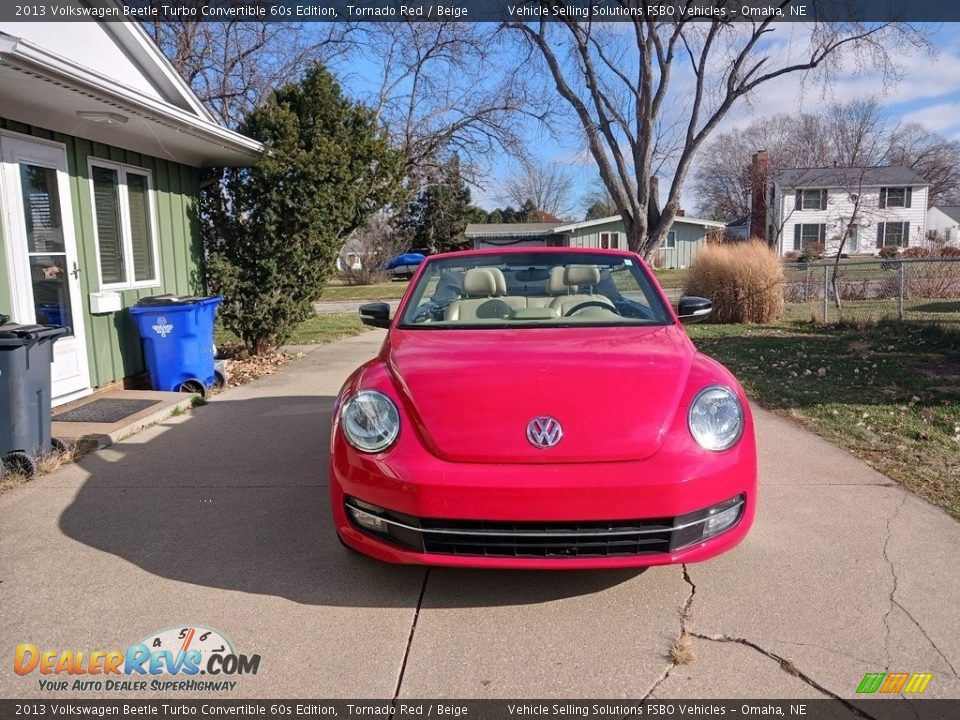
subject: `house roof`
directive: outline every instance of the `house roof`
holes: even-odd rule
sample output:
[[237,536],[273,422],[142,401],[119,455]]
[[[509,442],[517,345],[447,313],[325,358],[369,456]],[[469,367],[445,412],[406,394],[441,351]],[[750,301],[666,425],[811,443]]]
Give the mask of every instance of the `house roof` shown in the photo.
[[782,187],[791,188],[822,188],[858,186],[863,187],[875,187],[893,185],[927,186],[928,182],[911,169],[901,166],[877,166],[867,167],[791,168],[783,170],[775,176],[775,182]]
[[[554,232],[566,232],[588,227],[622,221],[621,215],[614,215],[592,220],[588,220],[571,223],[563,224],[556,228]],[[685,215],[674,217],[674,224],[679,223],[686,224],[701,225],[707,227],[715,227],[722,228],[726,224],[722,222],[691,217]]]
[[[465,234],[467,238],[480,237],[544,237],[555,234],[574,231],[583,228],[613,223],[622,221],[621,216],[615,215],[592,220],[569,223],[557,222],[549,223],[531,223],[469,224],[466,229]],[[721,228],[726,227],[723,222],[702,219],[683,216],[679,216],[674,219],[674,224],[681,223]]]
[[9,119],[197,167],[216,165],[250,165],[264,149],[259,142],[219,125],[136,22],[110,22],[88,23],[3,23],[0,27],[0,84],[4,89],[3,115]]
[[955,221],[960,222],[960,206],[934,206],[934,209],[936,209],[948,216]]
[[557,222],[546,222],[544,223],[502,223],[484,224],[480,223],[468,224],[465,231],[466,237],[538,237],[551,235],[563,223]]
[[726,224],[726,228],[732,228],[749,227],[751,222],[751,215],[747,215],[743,217],[732,221]]

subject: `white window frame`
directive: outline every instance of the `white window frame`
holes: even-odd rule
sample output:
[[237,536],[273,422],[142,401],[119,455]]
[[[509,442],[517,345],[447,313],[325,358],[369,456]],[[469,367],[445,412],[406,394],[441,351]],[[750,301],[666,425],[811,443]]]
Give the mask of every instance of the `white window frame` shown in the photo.
[[[798,209],[802,211],[809,210],[820,210],[821,200],[823,189],[811,188],[800,190],[801,196],[801,207]],[[814,206],[808,207],[806,201],[808,193],[816,193],[816,203]]]
[[[908,228],[905,227],[909,221],[898,221],[883,221],[880,223],[883,228],[883,246],[892,245],[898,248],[908,248],[910,239]],[[887,232],[890,225],[898,225],[901,229],[901,242],[897,243],[887,241]]]
[[[885,208],[907,208],[906,204],[907,190],[906,186],[893,186],[885,188]],[[902,193],[902,196],[899,204],[891,204],[891,191],[898,191]]]
[[606,235],[607,245],[606,249],[620,249],[620,233],[615,231],[613,232],[603,232],[599,233],[598,242],[598,247],[601,249],[605,249],[603,243]]
[[676,249],[676,231],[670,230],[667,234],[663,247],[666,249]]
[[[90,157],[88,161],[88,173],[92,214],[93,234],[99,288],[106,290],[119,290],[158,287],[162,285],[162,271],[159,251],[156,196],[152,170],[138,166]],[[107,283],[103,282],[99,245],[99,231],[97,225],[96,200],[93,176],[93,167],[117,171],[118,183],[121,233],[126,281],[121,283]],[[127,190],[127,171],[145,176],[147,180],[147,200],[150,213],[150,230],[155,272],[155,278],[137,281],[135,277],[130,218],[129,197]]]

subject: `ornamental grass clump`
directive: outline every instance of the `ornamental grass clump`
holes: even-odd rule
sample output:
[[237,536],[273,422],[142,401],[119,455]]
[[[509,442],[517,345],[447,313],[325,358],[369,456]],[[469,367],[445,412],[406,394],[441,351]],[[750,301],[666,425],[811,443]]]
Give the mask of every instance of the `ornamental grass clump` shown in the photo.
[[688,272],[684,289],[686,295],[706,297],[714,302],[714,308],[711,318],[713,322],[767,324],[775,321],[783,315],[785,278],[782,263],[775,253],[761,240],[752,239],[744,242],[719,245],[705,245],[699,250]]

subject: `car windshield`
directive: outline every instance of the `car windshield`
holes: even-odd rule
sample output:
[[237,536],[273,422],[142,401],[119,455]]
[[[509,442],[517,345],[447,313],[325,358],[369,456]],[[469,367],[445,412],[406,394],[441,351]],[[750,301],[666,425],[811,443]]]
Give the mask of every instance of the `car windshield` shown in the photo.
[[632,257],[598,253],[532,252],[467,255],[444,259],[430,259],[411,294],[399,326],[407,328],[563,327],[645,325],[672,324],[672,319],[660,296],[639,264]]

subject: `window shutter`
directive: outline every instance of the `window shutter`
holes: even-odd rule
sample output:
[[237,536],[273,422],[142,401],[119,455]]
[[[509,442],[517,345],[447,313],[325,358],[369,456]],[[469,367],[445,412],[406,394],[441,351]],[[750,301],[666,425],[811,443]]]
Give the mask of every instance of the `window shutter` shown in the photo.
[[906,248],[909,246],[910,232],[910,222],[903,222],[903,236],[902,247]]
[[793,250],[797,251],[801,249],[801,225],[795,223],[794,228],[794,241]]
[[107,285],[126,282],[126,273],[123,256],[119,204],[119,186],[117,170],[93,166],[92,173],[98,249],[99,255],[101,282]]
[[795,197],[795,210],[803,210],[803,190],[797,189]]
[[824,244],[825,242],[825,238],[826,224],[821,224],[817,227],[819,227],[818,238],[819,236],[819,243]]
[[822,189],[820,196],[820,210],[827,210],[827,201],[828,189]]
[[126,176],[130,218],[130,231],[134,270],[134,280],[138,282],[154,280],[156,276],[153,253],[152,232],[152,225],[149,202],[149,190],[146,176],[127,171]]
[[905,190],[905,207],[910,209],[912,201],[912,187],[907,187]]
[[878,221],[877,226],[877,240],[876,245],[878,249],[883,249],[884,231],[884,223]]
[[886,208],[886,200],[887,188],[881,186],[879,196],[879,208]]

